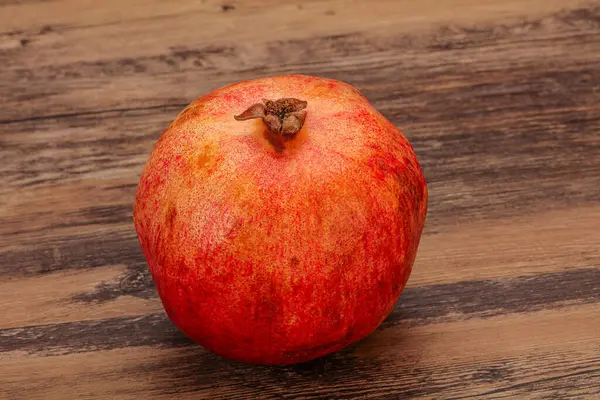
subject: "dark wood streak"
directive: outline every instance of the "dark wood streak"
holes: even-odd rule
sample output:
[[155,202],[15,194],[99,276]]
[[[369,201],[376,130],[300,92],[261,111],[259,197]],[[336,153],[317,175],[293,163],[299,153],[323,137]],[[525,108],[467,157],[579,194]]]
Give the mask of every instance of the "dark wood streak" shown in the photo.
[[400,298],[398,306],[384,323],[383,328],[405,322],[419,324],[442,318],[449,314],[463,316],[467,318],[484,318],[511,313],[529,312],[566,305],[571,302],[594,303],[600,300],[600,268],[587,268],[555,273],[539,274],[525,277],[480,281],[469,281],[420,287],[408,287]]
[[[75,211],[64,213],[61,217],[61,222],[51,224],[48,228],[53,229],[75,228],[87,225],[106,225],[121,224],[125,222],[133,220],[132,209],[128,203],[123,205],[116,205],[94,206],[79,209]],[[20,225],[20,226],[11,231],[15,234],[21,234],[32,233],[39,229]],[[50,212],[44,212],[31,215],[34,218],[46,218],[54,214]],[[14,221],[5,221],[6,224]],[[17,220],[13,223],[17,226]]]
[[30,118],[14,119],[0,120],[0,125],[5,124],[13,124],[37,121],[52,120],[68,118],[78,118],[90,116],[104,116],[110,118],[123,113],[135,113],[158,110],[162,111],[169,110],[179,110],[185,107],[188,103],[176,103],[174,104],[169,104],[154,106],[122,108],[102,110],[96,110],[66,113],[28,117]]
[[[412,326],[477,318],[487,318],[514,313],[525,313],[546,309],[556,309],[577,304],[592,304],[600,301],[600,268],[590,268],[516,278],[481,281],[471,281],[419,287],[409,287],[405,289],[395,309],[378,330],[383,330],[404,326]],[[154,314],[141,317],[114,318],[97,321],[86,321],[0,330],[0,352],[17,351],[40,352],[50,354],[61,354],[148,345],[175,346],[190,345],[190,341],[184,338],[163,314]],[[76,301],[109,301],[124,293],[121,288],[107,287],[94,297],[72,299]],[[154,291],[147,289],[142,296],[156,295]]]
[[20,250],[8,250],[0,253],[0,275],[9,276],[29,276],[71,269],[80,269],[100,267],[110,265],[123,264],[131,266],[145,265],[145,261],[135,234],[131,232],[124,233],[120,231],[114,231],[107,234],[78,235],[76,241],[71,237],[66,237],[47,242],[42,246],[27,246]]
[[140,262],[135,264],[128,265],[123,274],[120,275],[114,280],[102,282],[95,286],[93,290],[79,293],[71,297],[71,301],[75,303],[102,303],[117,299],[122,296],[133,296],[137,298],[149,299],[157,297],[157,293],[148,268],[145,263]]
[[51,2],[55,0],[3,0],[1,1],[0,2],[0,7],[14,5],[33,4],[38,3],[42,3]]

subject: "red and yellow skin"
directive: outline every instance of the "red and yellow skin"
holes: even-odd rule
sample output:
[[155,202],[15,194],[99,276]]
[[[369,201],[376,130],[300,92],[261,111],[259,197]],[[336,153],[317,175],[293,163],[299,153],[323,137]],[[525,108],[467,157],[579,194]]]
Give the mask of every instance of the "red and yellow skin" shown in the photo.
[[[220,88],[192,102],[164,132],[153,150],[139,182],[134,211],[135,228],[167,315],[181,331],[207,349],[224,357],[243,362],[265,364],[289,364],[307,361],[341,349],[371,333],[391,312],[410,275],[427,212],[427,187],[416,156],[407,139],[352,86],[338,81],[307,76],[291,75],[246,81]],[[237,121],[233,117],[263,99],[277,99],[290,97],[308,101],[303,128],[277,150],[265,137],[265,123],[260,119]]]

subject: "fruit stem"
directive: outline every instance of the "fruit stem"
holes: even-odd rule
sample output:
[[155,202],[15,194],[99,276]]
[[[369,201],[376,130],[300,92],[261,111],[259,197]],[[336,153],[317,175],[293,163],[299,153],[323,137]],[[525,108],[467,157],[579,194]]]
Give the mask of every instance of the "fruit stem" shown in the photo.
[[296,135],[301,129],[305,121],[307,102],[293,98],[282,98],[277,100],[271,100],[263,99],[261,103],[254,104],[239,115],[233,117],[239,121],[244,121],[250,119],[261,118],[265,124],[270,135],[273,138],[277,137],[290,138]]

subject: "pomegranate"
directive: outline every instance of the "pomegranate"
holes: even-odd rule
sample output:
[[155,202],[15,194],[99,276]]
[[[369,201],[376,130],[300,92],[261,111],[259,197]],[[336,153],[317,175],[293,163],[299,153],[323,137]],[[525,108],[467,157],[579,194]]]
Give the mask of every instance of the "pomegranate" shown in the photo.
[[338,350],[374,331],[392,310],[410,275],[426,216],[428,191],[419,163],[407,139],[352,86],[335,80],[299,75],[289,75],[246,81],[223,87],[196,100],[183,110],[158,140],[142,174],[135,199],[134,220],[139,240],[167,315],[182,332],[206,348],[226,358],[248,363],[289,364],[307,361]]

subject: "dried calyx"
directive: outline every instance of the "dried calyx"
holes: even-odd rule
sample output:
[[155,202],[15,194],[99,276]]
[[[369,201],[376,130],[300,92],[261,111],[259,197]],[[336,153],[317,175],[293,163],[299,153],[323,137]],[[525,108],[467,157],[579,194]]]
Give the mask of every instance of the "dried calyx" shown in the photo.
[[234,117],[236,120],[241,121],[257,118],[261,118],[271,133],[277,134],[287,138],[292,137],[302,129],[306,116],[306,112],[307,102],[293,98],[284,98],[276,100],[271,100],[263,99],[263,102],[254,104],[242,113]]

